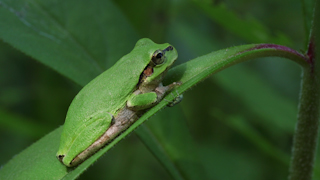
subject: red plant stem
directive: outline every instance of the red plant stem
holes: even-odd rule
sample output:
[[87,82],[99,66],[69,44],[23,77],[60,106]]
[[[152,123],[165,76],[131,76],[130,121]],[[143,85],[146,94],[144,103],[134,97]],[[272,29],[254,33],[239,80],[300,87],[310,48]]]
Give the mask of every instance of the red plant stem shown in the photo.
[[[304,55],[294,50],[284,46],[272,44],[260,44],[247,51],[263,49],[274,49],[276,53],[273,55],[278,56],[282,56],[292,60],[300,64],[303,69],[302,74],[302,80],[300,94],[298,116],[294,136],[292,152],[292,157],[289,172],[289,180],[311,180],[312,178],[314,162],[316,154],[317,142],[318,136],[319,114],[319,87],[317,77],[317,73],[315,68],[316,62],[315,48],[315,44],[313,39],[311,39],[308,48],[308,52]],[[268,55],[272,55],[272,53],[268,53]]]

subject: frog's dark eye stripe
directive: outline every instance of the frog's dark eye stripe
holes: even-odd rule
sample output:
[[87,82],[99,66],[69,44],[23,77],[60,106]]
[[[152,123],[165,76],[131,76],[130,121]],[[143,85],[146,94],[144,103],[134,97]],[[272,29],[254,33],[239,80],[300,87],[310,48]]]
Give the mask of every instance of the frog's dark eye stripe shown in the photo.
[[173,50],[173,47],[172,46],[168,46],[167,48],[162,51],[169,51]]

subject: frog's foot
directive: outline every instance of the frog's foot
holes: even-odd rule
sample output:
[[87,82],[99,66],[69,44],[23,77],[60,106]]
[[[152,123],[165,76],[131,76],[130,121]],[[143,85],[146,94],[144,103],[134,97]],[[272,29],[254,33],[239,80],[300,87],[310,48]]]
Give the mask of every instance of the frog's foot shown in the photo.
[[179,82],[174,82],[170,84],[167,86],[166,87],[170,88],[168,89],[169,91],[176,87],[180,86],[181,84],[182,86],[182,82],[178,81]]
[[157,91],[157,94],[163,95],[168,92],[172,90],[174,88],[178,86],[182,85],[182,82],[174,82],[166,86],[163,86],[161,82],[160,84],[155,90],[156,93]]
[[181,102],[183,98],[183,95],[178,93],[178,91],[176,91],[177,95],[175,96],[171,91],[171,95],[175,98],[171,101],[164,99],[165,101],[170,102],[166,105],[169,107],[172,107],[177,104]]

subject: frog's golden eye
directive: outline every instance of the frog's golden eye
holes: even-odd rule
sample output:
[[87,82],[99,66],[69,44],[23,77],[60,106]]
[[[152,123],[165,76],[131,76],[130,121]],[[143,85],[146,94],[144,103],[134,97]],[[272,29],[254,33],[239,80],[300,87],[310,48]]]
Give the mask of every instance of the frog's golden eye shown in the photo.
[[155,65],[159,65],[164,63],[165,59],[164,52],[160,50],[156,50],[158,51],[155,51],[152,57],[152,61],[154,64]]

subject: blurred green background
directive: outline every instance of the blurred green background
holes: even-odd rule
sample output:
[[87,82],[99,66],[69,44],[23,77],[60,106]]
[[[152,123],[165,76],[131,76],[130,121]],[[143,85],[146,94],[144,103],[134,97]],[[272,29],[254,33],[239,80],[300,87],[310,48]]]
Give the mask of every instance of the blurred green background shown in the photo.
[[[184,100],[178,105],[172,108],[166,108],[147,121],[147,125],[156,129],[158,121],[163,121],[165,115],[169,125],[176,118],[180,118],[187,123],[195,151],[190,156],[198,157],[201,163],[200,167],[208,179],[251,180],[287,179],[293,132],[296,120],[301,68],[291,61],[279,58],[263,58],[231,67],[212,76],[184,94]],[[296,0],[271,1],[237,0],[217,1],[174,1],[144,0],[138,2],[127,0],[112,1],[130,23],[139,37],[148,37],[158,43],[167,42],[175,46],[179,54],[178,64],[213,51],[233,46],[251,43],[275,43],[285,45],[297,50],[305,50],[306,38],[305,25],[300,1]],[[82,87],[57,72],[20,52],[4,42],[0,43],[0,165],[5,164],[14,156],[49,132],[62,125],[70,102]],[[78,179],[147,179],[168,179],[172,178],[134,133],[111,150]],[[108,66],[113,65],[114,61],[108,61]],[[119,37],[119,42],[127,39]]]

